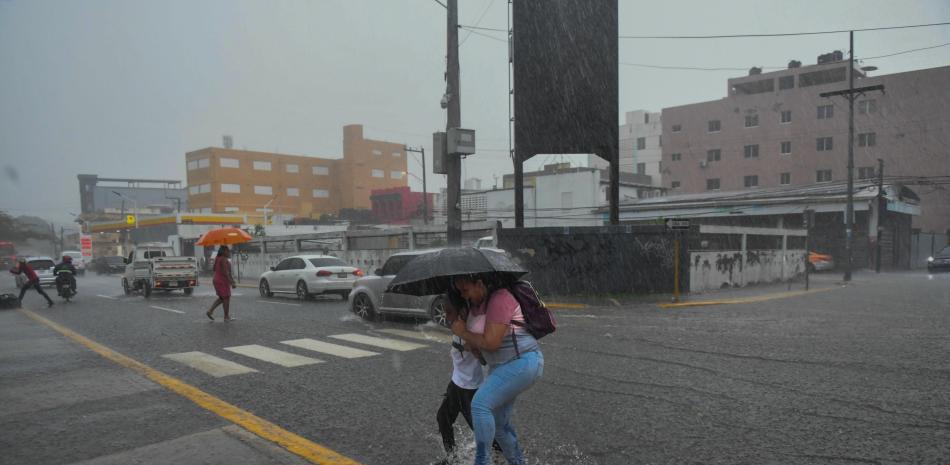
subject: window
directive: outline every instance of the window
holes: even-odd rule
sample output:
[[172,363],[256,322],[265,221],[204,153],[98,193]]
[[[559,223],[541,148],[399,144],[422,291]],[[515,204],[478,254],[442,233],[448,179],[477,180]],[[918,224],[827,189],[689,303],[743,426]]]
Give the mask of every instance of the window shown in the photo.
[[644,137],[641,137],[637,138],[637,148],[638,150],[642,150],[646,148],[646,138]]
[[390,174],[390,178],[393,179],[402,179],[404,175],[405,174],[401,171],[391,171]]
[[286,189],[286,195],[289,197],[299,197],[299,188],[293,187],[289,187],[287,188]]
[[672,181],[671,183],[671,187],[672,189],[676,189],[680,187],[681,183],[678,181]]
[[832,182],[832,170],[816,170],[816,182]]
[[646,174],[646,163],[637,163],[637,174],[644,175]]
[[681,153],[672,153],[671,156],[672,161],[680,161],[681,159]]
[[401,158],[402,154],[402,153],[398,151],[394,151],[393,153],[392,151],[392,156],[397,158]]
[[312,194],[313,198],[328,198],[329,196],[329,191],[324,189],[313,189]]
[[862,133],[858,134],[858,143],[859,147],[872,147],[876,145],[876,133],[872,132],[868,133]]
[[829,119],[833,117],[833,105],[821,105],[817,107],[817,119]]
[[649,115],[648,113],[644,113],[644,124],[649,124]]
[[219,163],[220,167],[225,168],[240,168],[240,160],[232,158],[225,158],[223,157],[219,159]]
[[561,209],[568,209],[573,208],[573,192],[561,192]]
[[708,122],[708,132],[719,132],[721,129],[721,124],[720,120],[712,120]]
[[199,193],[198,186],[189,186],[189,194],[191,195],[195,195]]
[[718,178],[713,178],[711,179],[707,179],[707,190],[719,190],[720,188],[720,179]]
[[780,153],[783,155],[787,155],[791,154],[792,149],[790,141],[784,141],[780,143]]
[[759,155],[759,145],[755,144],[756,145],[748,145],[744,146],[744,157],[748,159],[749,158],[757,158]]
[[779,78],[779,90],[791,89],[795,87],[795,76],[785,76]]
[[748,188],[749,187],[757,187],[758,185],[758,176],[756,175],[747,175],[749,176],[744,176],[744,186]]
[[266,161],[254,161],[253,164],[253,169],[256,170],[267,171],[271,171],[271,163]]
[[382,151],[377,149],[373,149],[372,152],[373,155],[376,156],[380,156],[382,155]]
[[240,193],[240,184],[230,184],[222,183],[220,186],[220,191],[223,193]]
[[780,122],[783,123],[790,123],[792,120],[792,113],[790,110],[786,110],[781,112]]
[[235,213],[240,211],[241,210],[237,207],[224,207],[224,212],[227,213]]
[[757,114],[753,114],[755,115],[746,115],[745,118],[745,127],[757,127],[759,124],[759,118]]
[[312,169],[312,174],[315,175],[328,175],[329,171],[328,167],[324,166],[313,166]]
[[189,194],[194,195],[201,194],[210,192],[211,186],[210,184],[200,184],[202,185],[189,186]]
[[285,167],[287,173],[299,173],[299,165],[295,164],[286,164]]
[[255,185],[254,188],[254,193],[258,195],[273,195],[272,188],[271,186],[261,186]]
[[833,149],[832,137],[822,137],[816,139],[817,151],[829,151]]
[[187,165],[189,170],[193,170],[197,169],[206,168],[210,166],[210,159],[206,158],[201,159],[189,161]]
[[877,110],[876,99],[869,99],[867,100],[862,100],[858,101],[858,110],[859,114],[868,114],[875,113]]
[[873,179],[875,176],[875,169],[872,165],[872,167],[858,167],[858,179],[862,180],[867,179]]
[[348,267],[349,265],[341,259],[334,257],[325,257],[321,258],[316,258],[308,259],[313,266],[318,268],[323,267],[338,267],[336,266]]
[[784,173],[780,173],[780,184],[783,185],[789,185],[791,182],[791,174],[788,172],[782,172]]
[[371,173],[371,176],[375,178],[384,178],[385,176],[384,170],[377,169],[373,169]]
[[194,160],[187,162],[187,170],[189,171],[198,169],[198,162]]
[[682,125],[680,124],[674,124],[673,126],[672,124],[671,131],[674,132],[681,132],[682,130]]
[[721,150],[719,149],[714,149],[712,150],[708,150],[707,153],[707,161],[709,162],[720,161],[721,159]]

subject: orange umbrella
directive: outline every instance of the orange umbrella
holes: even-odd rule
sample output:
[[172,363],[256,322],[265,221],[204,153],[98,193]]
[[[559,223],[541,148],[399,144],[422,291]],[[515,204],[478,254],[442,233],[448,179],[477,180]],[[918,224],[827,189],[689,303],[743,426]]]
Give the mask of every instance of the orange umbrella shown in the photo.
[[204,234],[196,244],[202,246],[225,245],[229,245],[250,242],[253,238],[246,232],[238,228],[230,227],[226,227],[212,230]]

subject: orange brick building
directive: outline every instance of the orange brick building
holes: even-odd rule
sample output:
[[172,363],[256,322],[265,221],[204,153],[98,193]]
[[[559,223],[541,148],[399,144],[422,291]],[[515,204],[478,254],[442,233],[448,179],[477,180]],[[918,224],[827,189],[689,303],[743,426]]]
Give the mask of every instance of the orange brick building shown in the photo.
[[371,209],[370,192],[375,189],[408,186],[406,156],[403,144],[364,139],[362,125],[346,125],[344,129],[344,152],[342,158],[329,158],[302,156],[210,147],[187,153],[186,158],[189,208],[195,213],[244,213],[256,218],[262,216],[266,204],[270,215],[278,214],[317,218],[326,213],[335,214],[342,209]]

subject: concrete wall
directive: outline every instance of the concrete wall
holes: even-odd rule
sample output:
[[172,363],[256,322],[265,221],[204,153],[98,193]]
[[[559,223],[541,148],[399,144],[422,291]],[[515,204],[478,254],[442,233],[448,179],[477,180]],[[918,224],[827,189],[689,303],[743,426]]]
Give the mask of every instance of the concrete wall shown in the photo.
[[788,250],[784,253],[780,250],[747,250],[744,259],[741,250],[731,251],[707,251],[690,253],[689,290],[695,293],[730,287],[739,287],[757,283],[779,282],[796,277],[804,272],[805,250]]

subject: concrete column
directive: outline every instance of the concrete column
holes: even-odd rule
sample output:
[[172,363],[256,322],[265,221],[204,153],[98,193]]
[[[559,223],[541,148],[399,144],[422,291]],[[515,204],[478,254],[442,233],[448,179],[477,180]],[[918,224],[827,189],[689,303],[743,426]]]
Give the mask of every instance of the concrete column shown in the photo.
[[746,282],[744,275],[746,268],[747,239],[747,234],[743,233],[741,237],[741,248],[740,267],[740,271],[739,282],[740,286],[745,286]]

